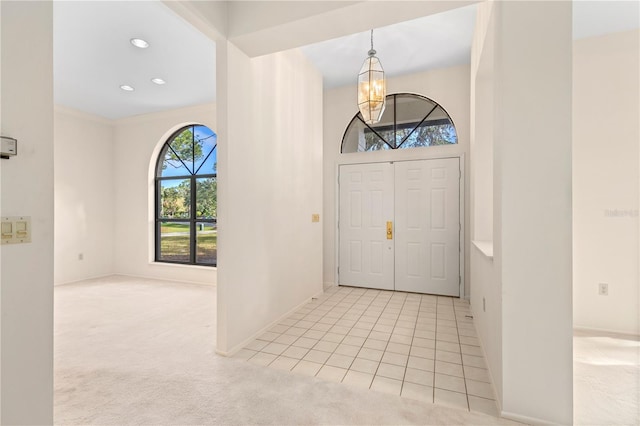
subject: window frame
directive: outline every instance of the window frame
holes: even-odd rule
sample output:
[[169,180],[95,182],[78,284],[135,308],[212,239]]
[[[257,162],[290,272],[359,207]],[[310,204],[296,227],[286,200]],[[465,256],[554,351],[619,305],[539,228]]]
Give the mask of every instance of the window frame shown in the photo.
[[[435,120],[435,125],[440,125],[450,123],[454,130],[456,135],[456,142],[448,145],[458,145],[458,134],[455,123],[445,108],[434,100],[423,95],[407,92],[401,92],[386,95],[386,100],[393,99],[393,124],[380,127],[371,126],[364,121],[360,112],[357,112],[349,122],[343,134],[340,150],[340,154],[352,154],[356,153],[381,151],[382,150],[368,151],[364,151],[344,152],[344,147],[345,141],[353,124],[358,121],[362,123],[366,132],[370,132],[376,135],[388,148],[391,151],[408,148],[403,148],[404,144],[409,138],[427,119],[431,114],[439,108],[448,118]],[[420,121],[405,123],[398,123],[396,98],[400,96],[415,97],[431,103],[434,105],[431,109]],[[393,130],[393,134],[397,136],[397,129],[408,128],[410,124],[413,130],[403,138],[397,146],[392,145],[378,132],[388,130]],[[420,147],[412,147],[407,149],[418,148],[429,148],[435,145]]]
[[[173,150],[170,144],[181,134],[188,129],[192,129],[192,134],[195,139],[195,127],[207,127],[217,138],[217,134],[206,126],[199,124],[192,124],[182,127],[172,133],[163,145],[157,157],[154,178],[155,199],[154,212],[155,219],[154,228],[154,262],[171,264],[212,267],[217,267],[217,255],[214,263],[207,263],[197,262],[197,223],[211,223],[217,228],[217,216],[213,218],[197,218],[197,179],[215,178],[217,186],[217,167],[216,173],[198,174],[200,169],[211,155],[217,150],[217,139],[214,146],[204,159],[201,165],[192,175],[160,176],[159,172],[164,161],[168,150]],[[172,180],[188,180],[190,184],[190,201],[189,218],[162,218],[161,213],[161,198],[162,182]],[[163,223],[189,223],[189,261],[181,261],[161,259],[161,228]],[[177,153],[173,151],[188,172],[189,169]]]

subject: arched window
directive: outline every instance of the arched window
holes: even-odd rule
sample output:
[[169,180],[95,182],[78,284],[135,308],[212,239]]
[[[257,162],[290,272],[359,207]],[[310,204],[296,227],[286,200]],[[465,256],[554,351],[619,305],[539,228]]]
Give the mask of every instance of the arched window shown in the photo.
[[165,143],[158,157],[156,169],[155,226],[155,261],[160,262],[213,266],[217,265],[217,172],[217,136],[213,131],[203,125],[190,125],[175,132]]
[[447,112],[436,102],[424,96],[413,94],[393,94],[387,96],[385,110],[380,121],[374,125],[369,125],[365,123],[360,113],[356,114],[349,124],[344,134],[341,149],[341,153],[347,153],[425,147],[439,145],[457,144],[458,140],[454,124]]

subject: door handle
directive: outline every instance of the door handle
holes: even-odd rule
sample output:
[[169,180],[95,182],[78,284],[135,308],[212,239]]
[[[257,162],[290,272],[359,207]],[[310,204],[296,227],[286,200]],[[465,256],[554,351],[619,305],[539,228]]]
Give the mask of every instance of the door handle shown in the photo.
[[388,240],[394,239],[393,238],[393,225],[392,221],[387,221],[386,224],[386,236]]

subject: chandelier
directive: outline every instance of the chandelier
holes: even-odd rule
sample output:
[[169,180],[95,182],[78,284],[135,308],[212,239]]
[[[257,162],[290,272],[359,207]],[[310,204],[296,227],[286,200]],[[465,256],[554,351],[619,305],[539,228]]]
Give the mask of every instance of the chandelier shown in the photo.
[[379,59],[375,56],[376,52],[373,48],[373,30],[371,30],[371,48],[368,53],[368,55],[363,64],[358,77],[358,106],[364,120],[367,124],[374,124],[380,121],[385,108],[386,92],[386,83],[383,69]]

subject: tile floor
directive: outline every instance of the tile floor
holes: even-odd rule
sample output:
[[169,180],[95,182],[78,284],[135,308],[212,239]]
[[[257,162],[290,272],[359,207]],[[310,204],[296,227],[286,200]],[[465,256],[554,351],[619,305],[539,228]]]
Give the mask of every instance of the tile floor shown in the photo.
[[470,313],[468,302],[456,298],[346,287],[333,287],[253,341],[234,356],[252,363],[390,394],[494,415],[498,414],[488,373]]

